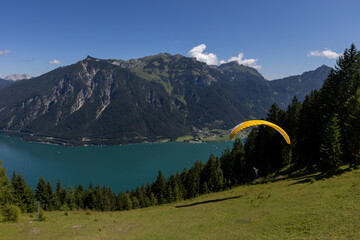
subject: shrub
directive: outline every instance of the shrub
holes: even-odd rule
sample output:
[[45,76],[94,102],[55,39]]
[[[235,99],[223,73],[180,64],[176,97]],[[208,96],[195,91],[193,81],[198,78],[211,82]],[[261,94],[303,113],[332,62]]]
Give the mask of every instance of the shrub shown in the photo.
[[18,222],[21,211],[19,207],[14,205],[6,204],[2,209],[1,211],[3,216],[3,220],[6,222]]
[[44,216],[44,211],[40,208],[38,217],[38,221],[45,221],[46,219],[45,214]]
[[85,215],[91,215],[91,211],[86,211]]
[[63,214],[66,216],[70,215],[69,214],[67,211]]

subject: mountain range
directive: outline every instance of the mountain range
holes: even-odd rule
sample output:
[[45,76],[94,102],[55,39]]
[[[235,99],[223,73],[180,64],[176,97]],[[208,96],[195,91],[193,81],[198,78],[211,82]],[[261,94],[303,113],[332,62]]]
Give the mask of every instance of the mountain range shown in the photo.
[[0,130],[8,134],[21,136],[26,140],[49,142],[66,145],[107,144],[124,144],[167,139],[173,140],[180,136],[191,134],[197,129],[229,129],[243,120],[265,117],[270,105],[276,101],[284,109],[295,95],[301,100],[312,90],[319,88],[330,72],[331,68],[324,65],[313,71],[306,72],[301,75],[270,81],[266,80],[256,69],[240,65],[236,61],[216,66],[210,66],[191,58],[163,53],[157,55],[128,60],[99,59],[88,56],[83,60],[71,65],[58,68],[41,76],[4,85],[0,79]]

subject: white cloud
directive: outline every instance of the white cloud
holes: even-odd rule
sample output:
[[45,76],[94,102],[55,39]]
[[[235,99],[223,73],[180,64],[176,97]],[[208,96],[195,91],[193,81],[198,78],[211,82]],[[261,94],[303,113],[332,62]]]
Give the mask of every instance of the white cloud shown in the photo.
[[0,51],[0,56],[3,55],[10,53],[11,51],[7,49],[6,49],[2,51]]
[[317,50],[315,51],[311,51],[307,54],[308,58],[310,56],[314,56],[325,57],[329,59],[336,59],[342,55],[342,54],[337,53],[329,49],[328,49],[321,51],[321,52]]
[[205,44],[201,44],[191,49],[188,53],[189,56],[194,57],[200,62],[204,62],[209,65],[217,65],[234,61],[238,62],[240,64],[258,69],[262,68],[260,67],[262,66],[257,65],[257,60],[259,59],[244,59],[244,54],[239,52],[238,56],[234,56],[228,59],[227,61],[223,60],[219,61],[215,53],[204,53],[206,46]]
[[50,64],[59,64],[63,63],[59,60],[54,59],[53,61],[49,61]]
[[204,62],[209,65],[218,65],[219,62],[217,57],[215,54],[211,53],[203,53],[206,48],[206,46],[205,44],[201,44],[191,49],[188,53],[189,56],[194,57],[199,61],[202,62]]
[[244,54],[243,53],[239,53],[238,56],[234,56],[228,59],[227,61],[221,60],[220,63],[221,64],[235,61],[245,66],[251,67],[256,69],[260,69],[261,67],[262,66],[258,65],[257,64],[258,59],[243,59]]

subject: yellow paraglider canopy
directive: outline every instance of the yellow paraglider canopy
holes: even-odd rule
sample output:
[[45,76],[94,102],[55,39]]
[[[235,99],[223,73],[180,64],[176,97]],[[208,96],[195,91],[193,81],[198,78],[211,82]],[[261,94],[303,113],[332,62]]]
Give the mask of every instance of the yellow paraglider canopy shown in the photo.
[[290,144],[290,139],[287,133],[281,128],[275,124],[272,123],[264,120],[249,120],[251,121],[246,121],[241,123],[234,127],[230,133],[230,134],[229,138],[232,139],[236,134],[237,133],[243,129],[244,129],[248,127],[259,125],[266,125],[273,128],[279,132],[283,137],[287,143],[288,144]]

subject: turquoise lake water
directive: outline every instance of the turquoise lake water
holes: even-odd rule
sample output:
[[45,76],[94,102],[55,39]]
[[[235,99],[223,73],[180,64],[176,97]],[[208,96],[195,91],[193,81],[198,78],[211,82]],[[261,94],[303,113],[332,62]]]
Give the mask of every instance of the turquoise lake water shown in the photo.
[[110,187],[115,192],[130,190],[144,183],[155,181],[160,169],[167,178],[172,173],[181,172],[185,166],[189,169],[196,160],[206,162],[212,152],[215,156],[220,156],[222,151],[227,147],[232,147],[232,142],[206,143],[150,143],[119,146],[101,146],[67,147],[38,143],[21,141],[19,138],[0,135],[0,158],[2,161],[2,166],[7,168],[7,174],[11,180],[13,171],[23,176],[29,185],[35,189],[37,183],[40,176],[50,181],[55,189],[57,180],[60,179],[63,186],[71,185],[74,187],[80,183],[87,188],[91,182],[94,185],[98,184]]

